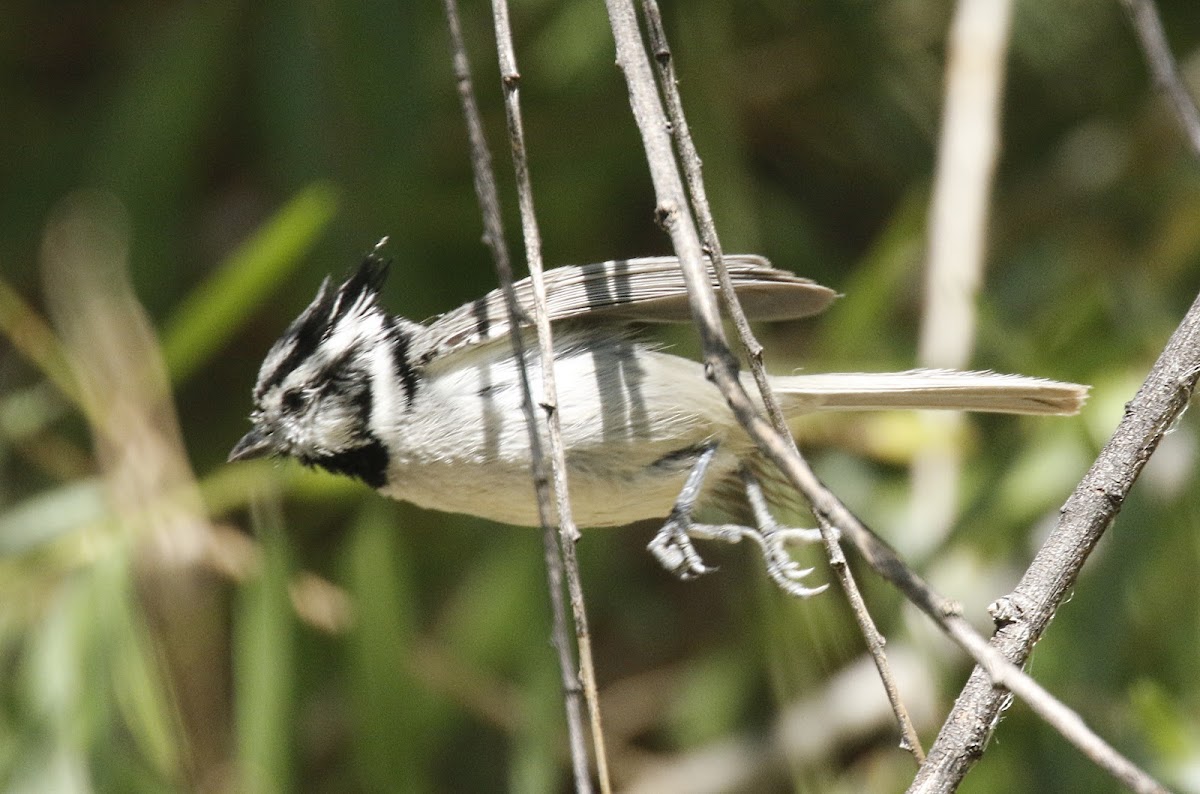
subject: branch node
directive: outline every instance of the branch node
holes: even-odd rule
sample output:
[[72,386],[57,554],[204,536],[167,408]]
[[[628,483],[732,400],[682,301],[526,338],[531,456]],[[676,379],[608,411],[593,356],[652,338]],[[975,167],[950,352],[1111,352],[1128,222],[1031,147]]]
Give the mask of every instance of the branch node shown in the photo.
[[1003,596],[990,604],[987,609],[997,628],[1001,628],[1019,621],[1023,618],[1023,611],[1012,596]]
[[947,618],[956,617],[960,617],[963,613],[962,604],[954,600],[944,600],[940,606],[940,611],[943,616]]
[[679,206],[673,201],[667,200],[658,204],[654,213],[654,220],[657,225],[665,231],[670,232],[671,228],[677,223],[679,212]]

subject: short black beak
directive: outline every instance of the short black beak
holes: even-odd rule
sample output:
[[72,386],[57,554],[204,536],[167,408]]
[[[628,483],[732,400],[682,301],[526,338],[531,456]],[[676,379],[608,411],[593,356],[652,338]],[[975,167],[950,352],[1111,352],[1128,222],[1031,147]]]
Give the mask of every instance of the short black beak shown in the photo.
[[227,462],[233,462],[258,458],[266,456],[273,450],[269,437],[258,428],[254,428],[242,437],[230,452]]

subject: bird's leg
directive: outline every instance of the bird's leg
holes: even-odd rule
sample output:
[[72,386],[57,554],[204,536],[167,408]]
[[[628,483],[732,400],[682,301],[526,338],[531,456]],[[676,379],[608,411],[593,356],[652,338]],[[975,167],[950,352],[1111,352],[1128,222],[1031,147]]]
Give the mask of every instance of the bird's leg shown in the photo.
[[690,471],[665,523],[648,545],[648,549],[664,568],[686,581],[716,569],[704,564],[689,537],[689,533],[695,526],[691,517],[701,491],[705,475],[717,450],[717,442],[713,441],[704,446],[700,455]]
[[693,539],[718,540],[732,544],[747,539],[757,542],[762,552],[768,574],[785,592],[798,597],[809,597],[824,591],[827,585],[811,588],[800,583],[813,569],[800,567],[788,554],[786,546],[793,542],[820,542],[820,530],[780,526],[770,513],[760,483],[745,466],[740,472],[757,527],[734,524],[701,524],[693,522],[691,516],[700,495],[705,476],[717,449],[716,441],[705,446],[691,470],[667,520],[648,547],[660,564],[686,581],[716,569],[704,564],[692,543]]
[[820,529],[787,527],[779,525],[770,512],[760,484],[749,469],[743,465],[740,472],[745,488],[747,498],[753,512],[757,528],[742,527],[743,536],[758,543],[764,558],[767,573],[778,586],[790,595],[805,598],[819,594],[827,588],[828,584],[812,587],[804,586],[800,581],[812,572],[814,568],[801,568],[789,554],[786,547],[789,543],[796,542],[812,543],[821,541]]

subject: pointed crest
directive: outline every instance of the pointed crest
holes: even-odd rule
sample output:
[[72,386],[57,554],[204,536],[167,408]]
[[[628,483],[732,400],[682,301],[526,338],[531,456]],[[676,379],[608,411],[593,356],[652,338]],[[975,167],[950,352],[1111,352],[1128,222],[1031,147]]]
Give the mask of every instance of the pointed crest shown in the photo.
[[365,255],[357,271],[346,280],[338,289],[337,297],[327,318],[329,326],[345,315],[354,307],[360,307],[365,303],[373,302],[377,297],[386,278],[391,262],[379,254],[388,237],[383,237],[372,250]]
[[380,249],[388,238],[383,238],[363,259],[357,270],[334,290],[328,277],[324,280],[316,296],[306,309],[288,327],[264,360],[255,392],[257,399],[282,381],[284,377],[315,352],[322,341],[328,337],[342,320],[374,309],[379,292],[386,277],[390,262],[380,255]]

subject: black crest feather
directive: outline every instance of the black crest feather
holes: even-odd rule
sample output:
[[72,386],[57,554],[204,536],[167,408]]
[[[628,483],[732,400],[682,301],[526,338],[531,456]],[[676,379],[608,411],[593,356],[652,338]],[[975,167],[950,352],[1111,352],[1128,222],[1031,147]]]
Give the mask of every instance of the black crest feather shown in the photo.
[[272,350],[279,351],[280,355],[268,355],[269,369],[260,374],[260,380],[255,390],[256,398],[260,398],[314,352],[328,333],[354,306],[362,306],[364,300],[370,303],[374,302],[386,278],[390,263],[379,254],[382,242],[365,255],[357,270],[334,291],[328,278],[324,280],[316,296],[310,304],[285,331]]
[[365,256],[356,272],[339,288],[336,302],[328,319],[330,325],[342,316],[363,297],[373,298],[377,297],[386,278],[391,262],[379,255],[379,245]]

